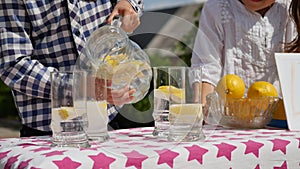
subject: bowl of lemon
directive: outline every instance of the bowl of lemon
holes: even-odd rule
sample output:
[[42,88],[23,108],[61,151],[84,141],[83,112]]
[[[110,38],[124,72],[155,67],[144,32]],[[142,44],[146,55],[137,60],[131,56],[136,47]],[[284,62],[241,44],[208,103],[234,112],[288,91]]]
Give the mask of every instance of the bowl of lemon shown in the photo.
[[277,89],[270,83],[265,81],[257,81],[250,85],[246,93],[244,81],[239,76],[232,74],[227,75],[223,76],[217,85],[214,92],[206,96],[206,101],[205,112],[207,112],[206,122],[216,124],[228,128],[249,129],[260,128],[264,128],[272,119],[274,113],[277,109],[279,100],[278,95]]

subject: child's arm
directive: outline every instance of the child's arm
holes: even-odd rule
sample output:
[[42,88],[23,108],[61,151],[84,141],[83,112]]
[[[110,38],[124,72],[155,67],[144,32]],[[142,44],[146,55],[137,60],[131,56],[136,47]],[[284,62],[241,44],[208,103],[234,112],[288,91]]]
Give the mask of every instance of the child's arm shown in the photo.
[[192,66],[199,66],[203,68],[202,87],[202,103],[205,104],[206,100],[206,95],[211,92],[212,92],[214,87],[217,83],[221,77],[223,66],[222,60],[224,43],[223,42],[224,32],[223,34],[222,20],[220,12],[221,11],[220,4],[219,0],[211,0],[206,2],[202,11],[201,16],[199,22],[199,29],[196,37],[195,42],[192,59],[191,60]]

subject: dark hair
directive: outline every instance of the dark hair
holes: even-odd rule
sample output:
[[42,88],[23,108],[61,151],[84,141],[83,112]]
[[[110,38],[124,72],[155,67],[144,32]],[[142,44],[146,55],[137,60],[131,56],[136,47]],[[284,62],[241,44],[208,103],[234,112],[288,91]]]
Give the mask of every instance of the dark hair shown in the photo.
[[290,16],[295,24],[298,35],[289,43],[286,44],[285,49],[286,52],[300,52],[300,1],[298,0],[292,0],[292,1],[289,8],[289,12]]

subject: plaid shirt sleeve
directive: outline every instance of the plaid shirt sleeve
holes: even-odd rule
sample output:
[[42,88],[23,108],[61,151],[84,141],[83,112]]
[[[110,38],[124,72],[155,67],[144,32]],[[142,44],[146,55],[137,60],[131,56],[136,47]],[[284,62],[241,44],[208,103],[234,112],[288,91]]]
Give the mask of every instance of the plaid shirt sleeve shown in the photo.
[[[88,1],[82,0],[66,0],[44,1],[32,1],[2,0],[0,3],[0,77],[13,91],[15,101],[23,124],[36,129],[46,131],[50,131],[51,112],[50,87],[50,72],[60,70],[72,70],[85,44],[86,40],[93,31],[105,24],[106,19],[112,11],[112,6],[109,0],[104,0]],[[142,2],[138,0],[129,0],[137,12],[142,10]],[[115,107],[111,106],[110,115],[111,119],[117,113]]]
[[29,17],[25,11],[25,5],[20,3],[22,1],[13,1],[10,3],[6,1],[1,1],[0,8],[0,25],[1,23],[0,32],[0,36],[1,46],[0,51],[1,55],[0,68],[1,79],[10,87],[17,91],[25,94],[32,97],[45,98],[49,98],[50,91],[49,72],[54,71],[54,67],[46,67],[37,60],[33,58],[34,56],[34,48],[33,43],[31,37],[31,27]]

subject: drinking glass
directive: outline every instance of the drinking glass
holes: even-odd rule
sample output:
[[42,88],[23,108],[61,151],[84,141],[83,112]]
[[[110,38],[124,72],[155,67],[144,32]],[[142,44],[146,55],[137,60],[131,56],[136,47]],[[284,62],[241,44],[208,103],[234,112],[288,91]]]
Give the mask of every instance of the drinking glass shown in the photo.
[[162,137],[166,137],[168,135],[169,123],[169,101],[168,90],[166,89],[169,85],[169,68],[167,67],[162,66],[160,67],[153,67],[153,72],[154,92],[154,103],[153,114],[152,114],[154,119],[155,125],[153,133],[154,136]]
[[[107,101],[107,97],[106,99],[107,94],[106,90],[107,86],[107,80],[105,79],[98,79],[94,73],[89,71],[88,76],[88,91],[87,104],[88,124],[87,133],[89,140],[97,142],[105,142],[109,140],[108,129],[108,122]],[[101,81],[101,87],[99,86]]]
[[88,138],[86,133],[86,129],[88,124],[87,117],[86,92],[86,72],[82,71],[61,71],[57,72],[51,72],[51,103],[52,107],[51,128],[53,133],[52,138],[52,146],[65,147],[90,147],[88,142]]
[[168,71],[169,71],[169,85],[170,83],[168,94],[169,92],[169,121],[170,125],[169,129],[168,138],[169,141],[195,141],[204,139],[205,137],[202,131],[203,121],[202,105],[201,96],[201,92],[202,88],[201,83],[202,72],[201,67],[170,67]]
[[202,124],[203,120],[201,96],[201,81],[202,73],[201,68],[179,67],[176,66],[172,67],[153,67],[154,81],[154,107],[153,116],[155,123],[155,127],[153,133],[154,136],[167,137],[169,141],[193,141],[203,139],[204,135],[202,131]]

